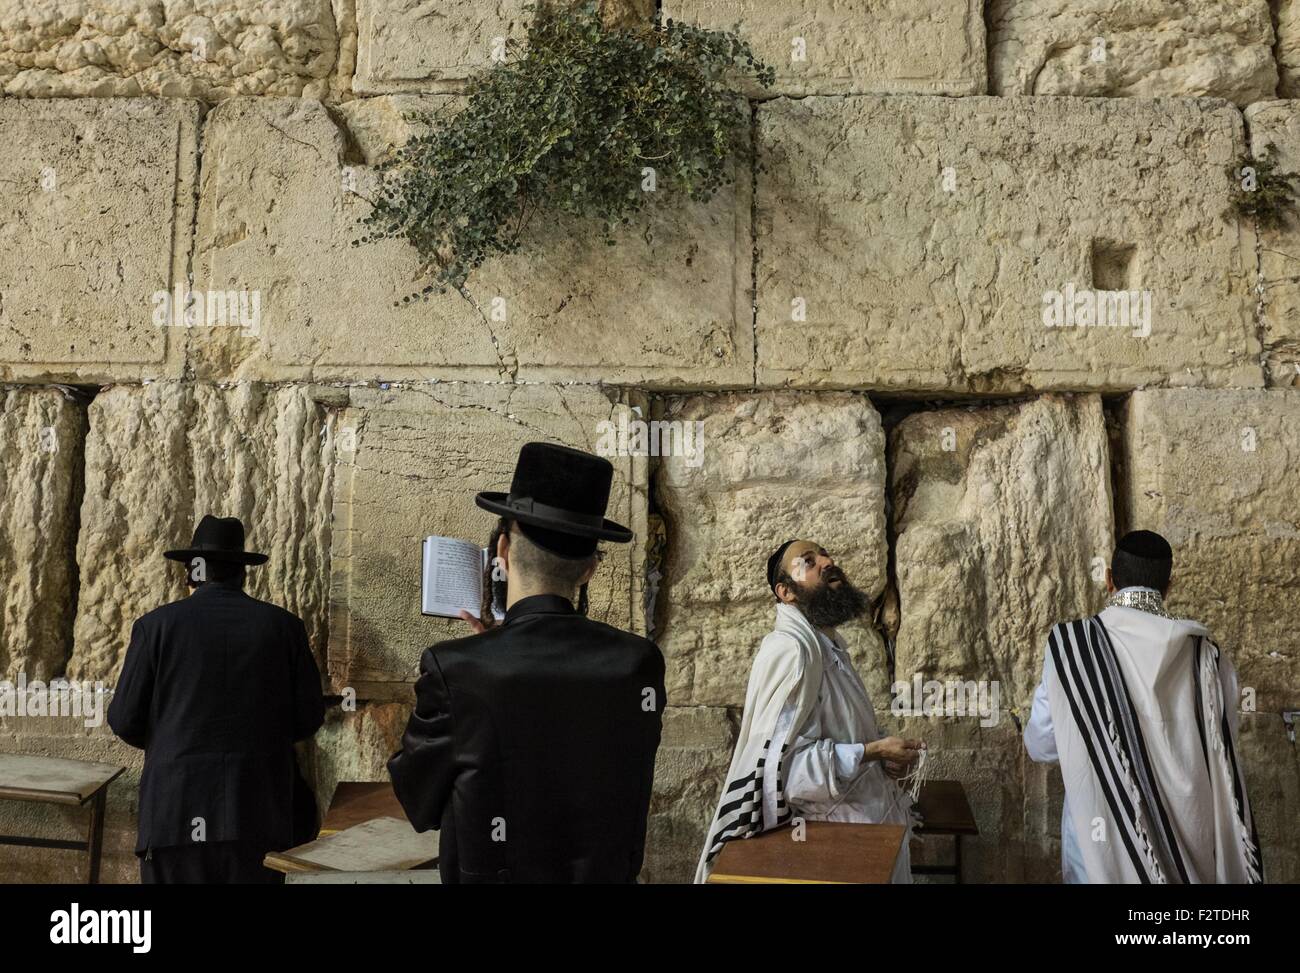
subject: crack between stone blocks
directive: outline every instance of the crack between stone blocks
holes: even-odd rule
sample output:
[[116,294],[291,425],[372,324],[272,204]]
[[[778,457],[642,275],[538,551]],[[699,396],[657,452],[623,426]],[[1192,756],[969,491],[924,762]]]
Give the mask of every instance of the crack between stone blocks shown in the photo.
[[[1265,386],[1269,384],[1270,374],[1268,355],[1266,312],[1267,307],[1266,288],[1262,258],[1264,250],[1260,234],[1260,227],[1257,220],[1251,220],[1254,247],[1255,269],[1255,282],[1254,287],[1256,298],[1254,313],[1255,334],[1259,345],[1259,364]],[[1237,109],[1241,119],[1245,150],[1252,160],[1257,159],[1254,152],[1251,126],[1245,112]]]
[[[551,438],[550,434],[539,428],[522,421],[509,410],[509,396],[505,411],[481,403],[471,402],[459,404],[447,401],[434,394],[430,389],[414,386],[408,386],[411,390],[427,396],[445,408],[455,410],[483,411],[506,420],[532,432],[547,440]],[[510,393],[511,398],[513,394],[513,388]]]
[[516,381],[518,365],[517,360],[513,369],[508,366],[502,353],[500,344],[488,316],[474,299],[463,284],[455,288],[457,292],[480,316],[491,340],[494,352],[498,360],[498,373],[508,377],[511,382]]
[[[199,219],[204,157],[204,128],[209,109],[205,102],[198,102],[198,115],[195,125],[195,162],[193,184],[191,188],[192,201],[189,231],[189,240],[184,259],[185,286],[188,291],[193,285],[194,268],[199,244]],[[194,329],[186,328],[183,341],[182,374],[187,379],[193,379],[191,356],[191,343]],[[180,182],[179,177],[183,148],[182,141],[178,134],[176,164],[177,177],[173,200],[173,213],[178,212]],[[172,244],[172,279],[169,285],[174,291],[176,238],[177,229],[174,224]],[[171,341],[170,329],[166,340]]]
[[750,99],[751,118],[750,123],[750,221],[749,226],[751,250],[750,282],[752,361],[752,384],[758,386],[757,370],[758,366],[758,308],[757,299],[759,250],[757,221],[758,215],[758,181],[759,149],[758,102]]
[[991,41],[993,34],[993,25],[992,21],[994,0],[984,0],[981,5],[981,18],[983,22],[984,34],[984,64],[985,74],[984,95],[992,95],[994,74],[993,67],[993,45]]
[[901,627],[902,612],[898,581],[896,556],[897,536],[893,490],[893,468],[890,446],[891,427],[886,427],[883,414],[877,403],[866,393],[860,393],[881,421],[883,442],[884,480],[884,506],[886,557],[886,575],[884,588],[872,608],[872,625],[880,636],[886,655],[886,667],[891,700],[893,695],[892,687],[896,679],[896,643],[897,631],[892,632],[884,616],[892,597],[898,622]]

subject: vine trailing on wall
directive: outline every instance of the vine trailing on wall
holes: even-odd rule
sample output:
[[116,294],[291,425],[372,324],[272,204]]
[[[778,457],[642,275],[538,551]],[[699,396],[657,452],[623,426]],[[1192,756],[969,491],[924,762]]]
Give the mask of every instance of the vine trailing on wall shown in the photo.
[[1257,158],[1245,153],[1227,170],[1234,187],[1230,200],[1232,212],[1243,218],[1253,219],[1259,228],[1280,229],[1295,215],[1297,200],[1294,182],[1298,177],[1296,173],[1281,171],[1276,160],[1265,151]]
[[379,187],[372,211],[363,221],[369,229],[352,245],[392,238],[406,239],[419,255],[425,287],[402,302],[463,286],[468,276],[492,255],[518,252],[525,231],[536,218],[576,217],[598,223],[606,243],[614,245],[618,228],[630,224],[656,193],[705,202],[732,179],[733,164],[751,153],[749,107],[734,89],[744,79],[770,88],[775,72],[756,58],[748,44],[734,35],[672,22],[632,27],[608,26],[594,2],[573,6],[534,5],[524,48],[508,47],[506,60],[472,76],[463,108],[407,113],[420,131],[378,167]]

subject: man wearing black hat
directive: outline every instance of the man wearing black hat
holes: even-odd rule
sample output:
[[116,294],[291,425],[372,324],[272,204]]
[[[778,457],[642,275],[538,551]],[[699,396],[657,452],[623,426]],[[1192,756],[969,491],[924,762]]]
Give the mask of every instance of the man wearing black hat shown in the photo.
[[244,594],[245,567],[266,563],[267,555],[245,551],[244,527],[238,519],[204,515],[188,548],[166,551],[164,557],[187,564],[187,581],[194,590],[188,598],[158,608],[137,620],[107,716],[113,732],[125,742],[146,752],[140,786],[137,851],[143,883],[271,883],[283,878],[262,866],[264,855],[316,836],[294,833],[294,788],[302,788],[292,744],[312,736],[323,722],[324,706],[320,678],[301,619],[283,609]]
[[1262,865],[1237,745],[1237,679],[1234,667],[1199,622],[1174,617],[1164,608],[1173,566],[1172,548],[1161,535],[1140,529],[1124,536],[1116,546],[1106,577],[1110,598],[1099,615],[1055,625],[1048,635],[1042,677],[1023,736],[1031,760],[1060,764],[1065,793],[1062,817],[1062,870],[1065,883],[1250,883],[1262,881]]
[[604,518],[614,470],[607,460],[563,446],[532,442],[522,447],[509,493],[479,493],[475,503],[500,517],[491,547],[496,556],[488,570],[499,596],[504,574],[504,622],[464,638],[442,642],[423,652],[414,708],[399,751],[387,764],[398,796],[416,830],[441,829],[439,864],[443,882],[633,882],[641,869],[652,780],[665,700],[663,656],[652,642],[585,617],[585,590],[599,563],[598,540],[627,543],[632,532]]

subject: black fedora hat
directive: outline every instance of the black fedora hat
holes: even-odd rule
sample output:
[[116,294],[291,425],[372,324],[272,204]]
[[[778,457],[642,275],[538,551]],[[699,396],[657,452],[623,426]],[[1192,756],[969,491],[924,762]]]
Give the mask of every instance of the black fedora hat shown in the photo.
[[209,514],[204,516],[195,529],[190,547],[165,551],[164,556],[169,559],[188,563],[197,557],[218,561],[248,565],[264,564],[268,559],[267,554],[245,551],[245,527],[237,517],[218,518]]
[[632,539],[632,531],[604,517],[612,482],[613,468],[607,459],[561,445],[534,442],[525,444],[520,451],[509,493],[479,492],[474,500],[479,507],[519,523],[527,536],[542,547],[562,556],[579,557],[590,553],[600,539],[624,544]]

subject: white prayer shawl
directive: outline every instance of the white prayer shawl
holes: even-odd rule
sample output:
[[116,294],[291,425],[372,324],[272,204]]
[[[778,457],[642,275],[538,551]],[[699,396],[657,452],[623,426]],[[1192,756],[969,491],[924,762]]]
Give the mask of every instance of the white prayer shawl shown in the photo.
[[[823,676],[822,652],[814,629],[798,609],[781,603],[777,605],[775,629],[764,638],[751,669],[739,737],[697,869],[695,882],[706,882],[715,859],[725,842],[758,834],[787,823],[793,815],[786,802],[785,787],[789,772],[789,752],[802,728],[816,715]],[[891,790],[871,803],[892,808],[889,820],[910,825],[910,801],[892,780],[877,772],[877,787]],[[809,820],[820,819],[814,814],[804,814]]]
[[1236,685],[1230,666],[1203,626],[1193,621],[1165,618],[1129,607],[1112,606],[1092,618],[1059,624],[1050,631],[1046,652],[1055,677],[1050,680],[1049,700],[1070,815],[1090,883],[1253,883],[1262,881],[1262,866],[1233,727],[1223,687]]

